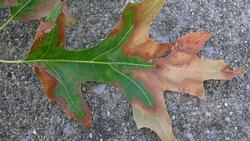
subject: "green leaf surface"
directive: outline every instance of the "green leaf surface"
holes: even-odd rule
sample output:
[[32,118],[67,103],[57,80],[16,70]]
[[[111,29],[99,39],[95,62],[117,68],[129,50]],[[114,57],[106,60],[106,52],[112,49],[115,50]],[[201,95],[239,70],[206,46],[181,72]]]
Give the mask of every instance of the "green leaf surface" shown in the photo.
[[[48,34],[44,36],[41,42],[33,47],[26,60],[32,63],[43,65],[51,73],[55,76],[60,83],[60,86],[56,90],[56,95],[66,101],[69,110],[75,114],[80,118],[84,118],[85,112],[81,106],[81,97],[76,89],[80,84],[86,81],[90,81],[105,82],[110,84],[118,82],[128,99],[138,99],[147,106],[153,106],[154,102],[154,99],[150,93],[143,86],[140,81],[137,80],[132,77],[132,70],[137,69],[154,67],[153,65],[145,62],[137,57],[129,57],[122,53],[122,47],[131,33],[135,20],[135,13],[132,9],[124,12],[123,18],[125,19],[125,24],[122,30],[115,36],[110,36],[94,47],[82,50],[69,50],[65,49],[64,44],[60,44],[61,41],[60,36],[61,28],[62,23],[60,23],[60,18]],[[52,19],[56,14],[52,14]]]

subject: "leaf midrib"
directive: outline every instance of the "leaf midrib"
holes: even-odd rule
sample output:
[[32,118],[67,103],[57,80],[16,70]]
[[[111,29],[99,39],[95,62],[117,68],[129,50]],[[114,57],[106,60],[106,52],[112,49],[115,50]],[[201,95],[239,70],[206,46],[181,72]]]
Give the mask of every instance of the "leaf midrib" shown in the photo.
[[90,64],[108,65],[118,65],[133,66],[142,67],[146,67],[150,68],[155,66],[152,64],[135,63],[125,62],[108,62],[102,61],[104,62],[100,61],[90,61],[74,60],[67,60],[61,59],[63,60],[47,59],[40,59],[36,60],[30,60],[20,61],[16,63],[33,63],[31,64],[39,62],[44,63],[49,62],[53,62],[68,63],[75,63]]

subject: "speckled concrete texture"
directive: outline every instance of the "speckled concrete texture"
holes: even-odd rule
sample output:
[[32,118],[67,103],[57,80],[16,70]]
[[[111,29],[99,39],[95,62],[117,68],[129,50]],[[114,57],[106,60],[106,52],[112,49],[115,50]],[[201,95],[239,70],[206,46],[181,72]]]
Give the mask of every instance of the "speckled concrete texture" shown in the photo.
[[[250,141],[250,135],[250,26],[250,0],[169,0],[163,9],[152,25],[150,33],[150,37],[162,42],[168,42],[173,41],[177,38],[190,32],[199,31],[208,31],[213,33],[213,36],[203,49],[200,55],[202,58],[213,59],[220,59],[224,60],[233,67],[245,67],[247,73],[230,81],[219,81],[211,80],[204,83],[206,91],[206,100],[201,100],[184,94],[167,91],[165,97],[171,117],[173,121],[173,129],[178,141]],[[94,123],[94,127],[90,129],[86,128],[78,123],[66,118],[62,109],[53,102],[49,101],[44,95],[38,78],[33,74],[31,66],[22,64],[14,65],[0,64],[0,141],[7,141],[19,140],[24,141],[35,141],[42,140],[51,141],[60,140],[89,141],[116,141],[120,140],[135,141],[156,141],[160,140],[156,134],[147,129],[137,130],[135,123],[132,117],[132,110],[127,100],[118,89],[105,84],[91,82],[83,85],[83,91],[85,92],[88,103],[93,112]],[[67,48],[72,49],[80,49],[92,46],[104,39],[107,33],[109,33],[119,20],[126,2],[125,0],[68,0],[68,5],[70,10],[76,18],[78,22],[77,27],[68,29]],[[13,60],[24,59],[32,43],[39,20],[27,23],[14,22],[7,27],[4,32],[0,32],[0,58]],[[2,24],[9,16],[9,9],[0,9],[0,23]]]

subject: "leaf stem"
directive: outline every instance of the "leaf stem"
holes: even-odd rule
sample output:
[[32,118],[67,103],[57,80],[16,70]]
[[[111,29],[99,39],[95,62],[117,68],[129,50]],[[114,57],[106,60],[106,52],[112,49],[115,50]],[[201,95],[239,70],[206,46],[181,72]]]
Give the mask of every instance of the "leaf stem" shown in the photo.
[[16,13],[12,16],[0,27],[0,31],[1,31],[15,18],[27,5],[32,1],[30,0],[26,2]]
[[1,60],[0,58],[0,63],[11,64],[16,64],[25,63],[27,61],[19,60]]

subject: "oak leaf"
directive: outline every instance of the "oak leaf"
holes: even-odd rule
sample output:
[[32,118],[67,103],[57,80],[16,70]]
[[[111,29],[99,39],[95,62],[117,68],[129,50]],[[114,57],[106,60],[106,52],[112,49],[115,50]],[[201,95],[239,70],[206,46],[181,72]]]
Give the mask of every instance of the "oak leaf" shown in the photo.
[[163,141],[171,141],[176,140],[171,128],[171,120],[167,112],[165,101],[163,95],[165,90],[177,91],[187,93],[200,98],[204,98],[204,94],[203,81],[210,79],[230,79],[243,73],[243,69],[238,69],[234,70],[221,61],[206,60],[198,58],[197,54],[212,34],[204,32],[191,33],[178,39],[175,43],[160,43],[148,38],[150,24],[164,4],[165,0],[144,0],[143,2],[137,3],[129,3],[125,9],[122,18],[118,24],[105,40],[98,44],[94,47],[82,50],[68,50],[64,48],[65,38],[65,24],[66,20],[65,13],[59,4],[50,15],[47,22],[42,22],[38,28],[34,42],[28,56],[24,62],[34,64],[34,70],[40,79],[46,94],[48,98],[55,101],[64,108],[67,113],[68,117],[77,120],[88,127],[93,126],[92,116],[91,112],[82,97],[81,91],[79,90],[80,84],[86,81],[93,81],[119,84],[120,88],[133,106],[133,115],[138,128],[146,127],[156,132]]
[[5,7],[10,7],[10,10],[12,15],[11,20],[29,21],[32,20],[40,19],[44,17],[46,17],[54,10],[56,6],[60,4],[62,6],[62,10],[65,14],[67,18],[66,22],[67,22],[68,25],[74,26],[76,23],[75,19],[73,18],[64,5],[65,5],[63,1],[59,0],[0,0],[0,8]]

